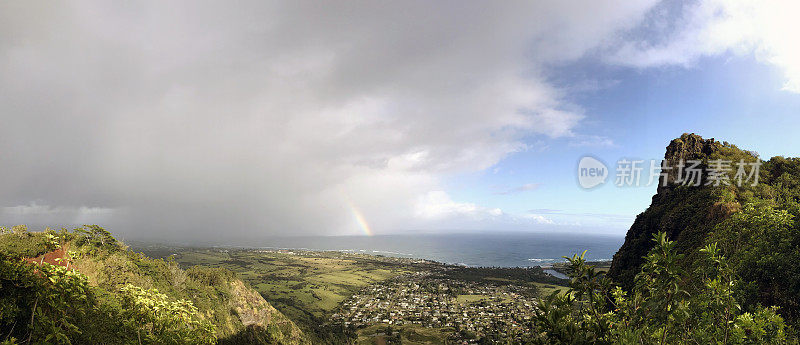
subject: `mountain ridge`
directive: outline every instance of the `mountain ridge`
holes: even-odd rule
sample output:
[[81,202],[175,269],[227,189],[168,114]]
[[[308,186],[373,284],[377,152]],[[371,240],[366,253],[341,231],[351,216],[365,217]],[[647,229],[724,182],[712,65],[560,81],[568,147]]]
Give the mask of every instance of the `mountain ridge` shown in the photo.
[[[184,270],[171,260],[153,259],[131,251],[102,228],[95,226],[86,226],[75,230],[29,232],[23,227],[15,227],[11,232],[4,228],[2,255],[3,280],[0,284],[4,289],[3,306],[16,306],[0,317],[0,328],[8,335],[21,341],[50,343],[55,334],[65,343],[93,342],[102,339],[105,344],[161,343],[272,344],[301,345],[311,344],[299,328],[232,272],[219,268],[195,267]],[[41,294],[52,290],[54,300],[65,302],[58,307],[42,308]],[[57,319],[65,313],[71,318],[44,327],[33,323]],[[59,290],[61,285],[80,292],[76,296]],[[32,291],[13,289],[9,286],[22,286],[26,281]],[[88,315],[84,320],[72,315]]]

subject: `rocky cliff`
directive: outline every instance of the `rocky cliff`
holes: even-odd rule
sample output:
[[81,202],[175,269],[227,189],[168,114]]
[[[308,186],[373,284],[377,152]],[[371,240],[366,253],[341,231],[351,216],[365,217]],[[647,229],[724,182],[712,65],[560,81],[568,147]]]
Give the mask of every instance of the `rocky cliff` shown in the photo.
[[718,223],[737,210],[739,206],[736,201],[726,200],[724,190],[733,186],[706,186],[708,174],[700,174],[699,186],[688,185],[681,180],[687,177],[686,169],[679,169],[681,162],[686,166],[691,166],[686,162],[694,160],[702,162],[696,168],[706,171],[710,160],[721,159],[735,161],[746,158],[749,162],[756,158],[752,153],[740,150],[732,145],[712,139],[705,139],[695,134],[684,134],[670,142],[666,149],[662,167],[670,167],[660,178],[659,185],[648,209],[638,215],[626,235],[624,243],[615,255],[610,269],[608,273],[610,277],[626,288],[630,287],[643,262],[643,258],[653,246],[652,236],[661,231],[666,232],[670,239],[676,241],[679,251],[691,254],[702,245],[707,235]]

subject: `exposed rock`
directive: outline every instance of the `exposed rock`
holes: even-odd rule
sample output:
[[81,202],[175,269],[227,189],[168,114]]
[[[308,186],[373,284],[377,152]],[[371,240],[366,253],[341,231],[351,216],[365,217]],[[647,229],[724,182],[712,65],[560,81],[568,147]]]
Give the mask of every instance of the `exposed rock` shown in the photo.
[[284,331],[281,335],[283,339],[274,339],[282,344],[307,344],[301,330],[292,322],[270,304],[255,290],[246,286],[241,280],[237,279],[230,282],[231,293],[232,295],[231,303],[242,324],[246,327],[253,327],[268,328],[272,326],[278,327]]
[[[684,134],[679,138],[675,139],[667,146],[662,166],[673,167],[668,172],[664,184],[664,176],[660,177],[659,185],[648,209],[638,215],[626,235],[624,243],[614,257],[608,275],[625,288],[631,288],[635,276],[643,263],[643,258],[653,246],[653,235],[663,230],[671,240],[675,240],[678,250],[685,252],[691,251],[701,245],[705,236],[720,220],[736,210],[732,205],[721,205],[718,199],[712,192],[713,188],[704,186],[706,181],[702,178],[699,186],[683,186],[679,178],[678,163],[690,160],[707,160],[715,153],[719,152],[723,144],[712,139],[705,139],[695,134]],[[700,168],[704,169],[705,165],[701,163]]]
[[672,140],[666,148],[664,159],[661,166],[672,167],[667,172],[667,182],[664,181],[664,176],[660,177],[657,194],[662,194],[667,192],[671,189],[680,184],[677,180],[679,179],[679,169],[677,168],[682,161],[685,165],[687,161],[696,160],[702,160],[708,157],[713,153],[719,150],[720,144],[713,139],[703,139],[700,135],[684,133],[681,137]]

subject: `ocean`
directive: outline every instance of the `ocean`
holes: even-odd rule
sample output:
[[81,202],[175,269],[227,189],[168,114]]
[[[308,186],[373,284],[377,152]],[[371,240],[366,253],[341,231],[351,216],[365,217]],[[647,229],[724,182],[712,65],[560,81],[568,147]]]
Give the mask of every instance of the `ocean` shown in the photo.
[[514,233],[502,234],[424,234],[402,235],[350,236],[317,236],[272,238],[258,247],[268,249],[330,250],[377,255],[425,259],[446,263],[470,266],[521,267],[540,266],[563,261],[562,256],[570,256],[587,250],[585,258],[595,261],[610,260],[624,241],[624,236],[578,234]]

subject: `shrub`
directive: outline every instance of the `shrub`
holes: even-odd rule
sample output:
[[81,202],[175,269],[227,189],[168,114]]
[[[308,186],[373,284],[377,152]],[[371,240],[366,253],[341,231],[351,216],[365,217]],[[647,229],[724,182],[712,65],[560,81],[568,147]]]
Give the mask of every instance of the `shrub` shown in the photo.
[[214,326],[198,317],[197,310],[191,302],[186,300],[171,300],[164,294],[159,293],[156,289],[145,289],[129,284],[120,289],[122,306],[129,322],[133,322],[137,331],[137,337],[140,343],[165,344],[213,344],[217,341]]
[[612,284],[609,279],[587,264],[582,255],[569,258],[570,291],[560,296],[555,292],[539,304],[535,322],[540,331],[531,341],[544,344],[710,344],[786,344],[786,327],[782,318],[777,315],[774,308],[757,308],[751,313],[743,313],[734,296],[735,287],[739,282],[727,260],[714,243],[700,250],[704,264],[697,271],[687,272],[682,269],[683,256],[675,253],[674,242],[666,240],[666,235],[662,232],[654,236],[655,246],[648,254],[641,272],[636,276],[634,290],[629,294]]

